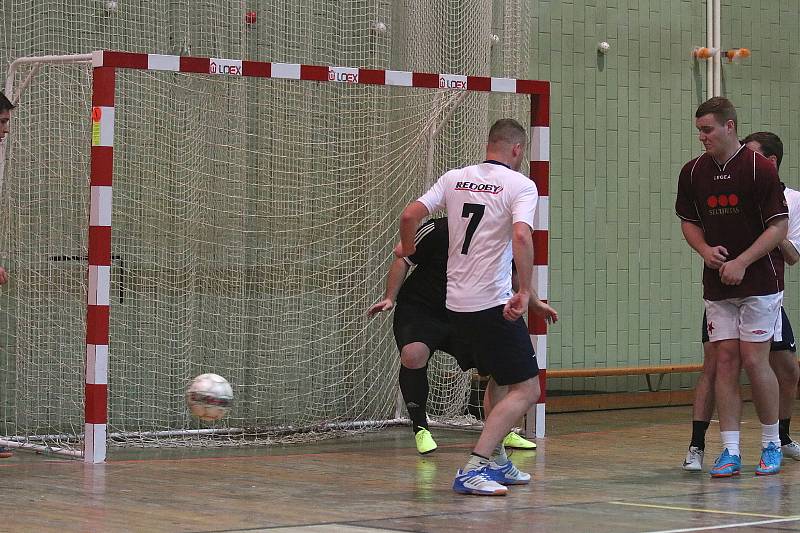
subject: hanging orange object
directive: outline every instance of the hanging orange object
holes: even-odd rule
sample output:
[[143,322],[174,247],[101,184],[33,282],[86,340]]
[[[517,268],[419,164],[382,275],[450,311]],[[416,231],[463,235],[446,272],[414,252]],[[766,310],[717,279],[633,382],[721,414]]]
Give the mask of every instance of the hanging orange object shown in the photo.
[[747,48],[738,48],[734,49],[730,49],[725,52],[726,57],[727,57],[729,62],[738,62],[751,56],[751,51]]
[[715,48],[703,47],[695,47],[691,55],[697,59],[705,60],[709,59],[715,55],[717,51]]

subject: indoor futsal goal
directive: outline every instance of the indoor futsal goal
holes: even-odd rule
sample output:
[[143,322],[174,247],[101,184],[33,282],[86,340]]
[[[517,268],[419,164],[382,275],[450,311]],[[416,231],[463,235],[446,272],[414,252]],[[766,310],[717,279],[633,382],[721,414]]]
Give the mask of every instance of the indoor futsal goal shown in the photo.
[[[6,85],[7,95],[20,100],[0,160],[0,237],[11,282],[0,290],[0,443],[79,456],[88,462],[103,462],[108,446],[234,445],[317,438],[394,423],[404,414],[396,407],[398,358],[388,315],[369,321],[364,313],[382,294],[402,207],[425,191],[443,170],[482,160],[488,128],[494,120],[508,115],[532,126],[528,169],[541,194],[535,229],[536,289],[547,299],[547,223],[549,167],[549,85],[545,81],[102,51],[87,55],[26,58],[15,62]],[[472,374],[461,372],[450,358],[439,353],[431,361],[430,415],[441,422],[465,420],[471,399]],[[192,376],[206,372],[218,373],[231,381],[236,399],[228,417],[208,425],[190,418],[183,395]],[[529,326],[541,367],[546,367],[545,324],[532,319]],[[538,405],[538,433],[543,434],[544,406]]]

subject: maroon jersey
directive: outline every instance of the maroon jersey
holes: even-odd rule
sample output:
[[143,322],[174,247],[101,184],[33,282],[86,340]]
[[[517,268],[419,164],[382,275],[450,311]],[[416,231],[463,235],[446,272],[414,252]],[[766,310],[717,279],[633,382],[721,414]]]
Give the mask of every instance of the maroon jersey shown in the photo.
[[[719,165],[707,152],[683,166],[679,178],[675,212],[682,219],[698,225],[703,229],[706,243],[711,246],[724,246],[728,252],[728,260],[734,259],[751,246],[766,229],[768,222],[776,218],[788,216],[788,209],[775,166],[760,154],[742,146],[725,164]],[[723,285],[718,271],[705,266],[703,274],[704,299],[715,300],[772,294],[784,290],[783,272],[784,264],[781,252],[777,248],[749,266],[740,285]]]

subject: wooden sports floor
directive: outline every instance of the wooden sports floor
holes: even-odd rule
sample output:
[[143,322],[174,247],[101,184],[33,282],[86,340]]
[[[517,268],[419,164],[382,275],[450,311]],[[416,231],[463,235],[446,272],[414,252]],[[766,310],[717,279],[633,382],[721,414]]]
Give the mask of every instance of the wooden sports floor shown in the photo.
[[[22,452],[0,462],[1,487],[0,530],[12,532],[169,532],[256,531],[307,533],[327,532],[368,533],[395,531],[581,532],[752,531],[800,531],[800,461],[787,460],[781,475],[755,478],[760,429],[750,404],[745,405],[743,474],[737,478],[713,480],[704,474],[689,474],[680,468],[688,441],[690,408],[681,407],[556,414],[548,417],[549,436],[539,442],[538,452],[514,451],[512,460],[535,477],[529,486],[512,488],[506,497],[461,496],[451,491],[452,476],[462,464],[475,438],[474,432],[434,430],[441,448],[424,458],[415,452],[410,429],[401,427],[314,444],[252,449],[154,452],[114,450],[110,462],[99,467]],[[718,453],[718,426],[712,423],[708,437],[709,456]],[[706,470],[715,457],[707,457]]]

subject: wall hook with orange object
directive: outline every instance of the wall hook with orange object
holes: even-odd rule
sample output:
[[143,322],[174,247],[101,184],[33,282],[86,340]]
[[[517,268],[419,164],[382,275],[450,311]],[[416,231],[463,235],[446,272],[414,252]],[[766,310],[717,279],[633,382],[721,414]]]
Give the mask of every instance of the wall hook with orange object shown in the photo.
[[732,62],[740,62],[745,59],[749,58],[751,55],[751,51],[747,48],[736,48],[725,51],[725,55],[727,58],[729,63]]
[[715,56],[718,52],[718,48],[702,47],[694,47],[692,51],[692,57],[696,59],[702,60],[706,60],[710,59]]

